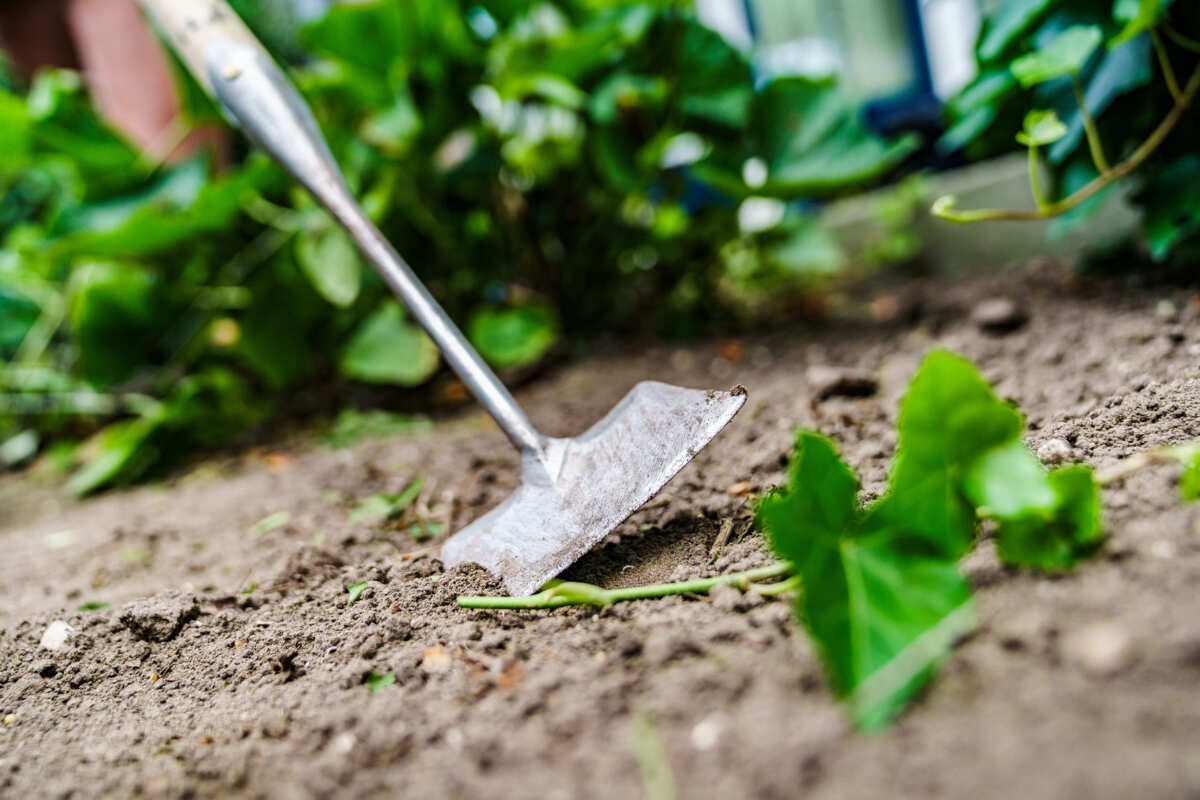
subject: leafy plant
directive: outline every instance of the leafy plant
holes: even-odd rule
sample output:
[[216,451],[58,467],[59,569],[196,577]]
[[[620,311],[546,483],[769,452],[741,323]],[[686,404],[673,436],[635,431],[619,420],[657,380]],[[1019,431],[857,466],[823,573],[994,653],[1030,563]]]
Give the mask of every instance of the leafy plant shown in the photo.
[[372,671],[364,678],[363,682],[372,693],[388,687],[394,685],[396,681],[396,677],[393,672],[383,673],[379,673]]
[[[928,354],[911,383],[900,409],[898,446],[886,495],[865,507],[858,504],[859,483],[827,438],[807,430],[797,435],[787,483],[758,504],[757,521],[781,563],[746,572],[668,584],[610,590],[579,583],[555,583],[530,598],[458,598],[461,606],[473,608],[551,608],[569,604],[608,605],[612,602],[707,590],[718,584],[739,585],[767,595],[796,590],[796,613],[817,646],[833,688],[858,726],[868,729],[886,724],[931,680],[954,643],[974,627],[975,611],[970,588],[957,563],[977,542],[980,519],[994,520],[1000,559],[1014,566],[1051,571],[1068,570],[1092,553],[1102,540],[1097,483],[1088,467],[1073,465],[1047,472],[1020,439],[1023,425],[1019,412],[998,398],[970,363],[941,351]],[[774,577],[787,577],[774,585],[754,583]]]
[[[238,4],[289,66],[363,206],[495,367],[520,368],[541,359],[563,336],[584,340],[596,331],[648,326],[681,335],[729,317],[742,296],[809,291],[839,269],[844,257],[811,219],[795,207],[752,233],[739,227],[739,207],[835,195],[882,178],[914,151],[914,138],[880,139],[861,124],[857,108],[829,81],[784,76],[758,85],[746,57],[670,0],[636,4],[537,0],[334,3],[326,15],[301,28],[285,21],[279,2]],[[59,70],[39,74],[24,97],[0,88],[0,442],[30,430],[35,448],[92,437],[66,461],[79,470],[71,485],[79,494],[135,480],[195,449],[221,443],[275,415],[298,386],[337,375],[343,380],[405,387],[423,386],[440,368],[436,348],[410,321],[330,217],[261,156],[251,155],[220,175],[203,157],[170,168],[149,161],[97,120],[78,74]],[[192,122],[221,123],[190,77],[179,81]]]
[[369,585],[367,581],[362,581],[346,586],[348,597],[347,604],[352,604],[361,598]]
[[[955,209],[954,197],[943,197],[933,206],[935,214],[951,221],[1024,220],[1063,216],[1063,224],[1077,225],[1095,211],[1119,181],[1135,181],[1133,200],[1143,210],[1142,225],[1154,260],[1165,261],[1174,254],[1184,263],[1194,250],[1200,225],[1200,197],[1195,188],[1200,166],[1193,147],[1200,128],[1194,109],[1200,86],[1200,43],[1193,38],[1200,29],[1200,9],[1193,3],[1152,0],[1006,0],[987,17],[976,48],[980,75],[947,105],[952,126],[939,143],[940,149],[980,156],[1012,146],[1007,137],[1024,120],[1015,140],[1027,148],[1034,209]],[[1049,172],[1050,189],[1042,188],[1042,171]]]
[[400,492],[395,494],[378,494],[367,497],[351,512],[349,520],[354,523],[366,522],[371,523],[383,521],[401,514],[406,509],[416,500],[424,486],[424,476],[418,476],[412,480],[408,486]]

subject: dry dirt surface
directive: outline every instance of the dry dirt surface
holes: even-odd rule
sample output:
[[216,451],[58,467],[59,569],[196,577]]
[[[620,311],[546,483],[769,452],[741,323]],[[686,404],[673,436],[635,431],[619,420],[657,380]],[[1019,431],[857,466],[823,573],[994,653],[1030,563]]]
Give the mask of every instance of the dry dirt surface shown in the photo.
[[[853,731],[832,699],[809,641],[794,625],[787,601],[737,592],[531,613],[461,610],[456,595],[497,591],[500,585],[474,566],[447,572],[408,532],[414,518],[458,527],[501,500],[516,484],[516,457],[500,434],[476,411],[438,420],[431,434],[367,441],[336,451],[307,435],[258,452],[212,459],[166,482],[77,502],[20,474],[0,479],[0,797],[269,797],[607,798],[643,796],[635,721],[651,722],[679,797],[1196,798],[1200,789],[1200,507],[1180,504],[1177,467],[1155,466],[1105,490],[1108,541],[1095,559],[1065,577],[1004,569],[986,539],[964,564],[977,592],[982,620],[926,695],[887,732],[867,737]],[[906,287],[873,303],[890,322],[833,320],[745,340],[597,355],[562,367],[522,388],[518,397],[548,434],[575,434],[600,416],[639,379],[652,378],[711,389],[744,383],[750,399],[742,414],[660,495],[569,572],[610,587],[713,574],[764,565],[770,558],[751,524],[752,496],[780,482],[794,429],[813,426],[835,438],[871,493],[880,491],[893,448],[895,403],[923,351],[942,345],[976,361],[1001,394],[1020,403],[1030,419],[1029,441],[1045,460],[1081,460],[1103,468],[1147,447],[1200,438],[1200,297],[1180,289],[1132,290],[1043,267],[1002,276]],[[426,486],[410,517],[387,525],[350,522],[350,513],[363,496],[400,490],[420,473]],[[42,644],[55,620],[73,628],[57,650]],[[714,560],[709,551],[723,526],[733,535]],[[365,678],[391,673],[395,683],[372,691]],[[352,604],[345,586],[361,581],[367,590]]]

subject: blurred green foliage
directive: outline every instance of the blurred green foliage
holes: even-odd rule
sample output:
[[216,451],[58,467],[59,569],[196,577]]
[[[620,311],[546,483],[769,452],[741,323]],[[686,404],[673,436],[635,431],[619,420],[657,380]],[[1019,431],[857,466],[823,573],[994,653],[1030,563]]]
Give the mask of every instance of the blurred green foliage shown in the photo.
[[[562,335],[578,339],[600,330],[648,329],[683,335],[728,316],[741,303],[826,281],[847,259],[827,233],[785,201],[834,195],[882,179],[917,147],[913,137],[884,141],[868,131],[832,81],[789,77],[758,84],[747,59],[673,0],[632,5],[608,0],[490,0],[468,5],[449,0],[389,0],[335,6],[325,16],[301,27],[278,17],[279,3],[236,3],[288,64],[363,206],[498,369],[521,367],[542,359]],[[262,156],[252,153],[219,175],[203,157],[170,168],[152,162],[96,119],[78,74],[48,70],[23,95],[0,89],[0,442],[23,436],[9,451],[25,457],[48,442],[84,440],[68,459],[56,448],[56,463],[76,466],[72,486],[81,493],[132,480],[190,450],[220,443],[273,413],[297,386],[321,377],[416,387],[439,370],[439,356],[327,214]],[[181,94],[193,124],[220,119],[193,81],[180,73]]]
[[[951,126],[938,145],[945,152],[964,150],[973,159],[1012,148],[1015,141],[1032,148],[1043,147],[1051,185],[1043,198],[1047,204],[1066,198],[1137,152],[1180,104],[1184,110],[1177,125],[1133,175],[1132,201],[1141,211],[1144,232],[1152,259],[1189,269],[1200,255],[1200,158],[1195,154],[1200,124],[1194,101],[1186,99],[1188,85],[1200,80],[1200,4],[1178,0],[1006,0],[986,18],[976,49],[980,75],[947,105]],[[1117,180],[1058,218],[1058,230],[1078,228],[1122,185]]]

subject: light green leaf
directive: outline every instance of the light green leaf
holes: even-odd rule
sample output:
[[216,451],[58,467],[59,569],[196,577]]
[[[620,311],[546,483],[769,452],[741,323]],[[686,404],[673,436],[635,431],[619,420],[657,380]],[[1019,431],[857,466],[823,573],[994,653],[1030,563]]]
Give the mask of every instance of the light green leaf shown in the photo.
[[407,152],[422,128],[422,119],[406,86],[403,91],[398,93],[391,105],[373,114],[365,120],[360,130],[363,139],[392,156],[402,155]]
[[433,430],[433,423],[428,417],[417,415],[399,414],[377,409],[361,412],[351,407],[340,412],[332,427],[323,437],[324,441],[334,449],[346,448],[365,438],[380,438],[392,436],[425,434]]
[[290,513],[286,511],[277,511],[261,519],[250,528],[250,533],[256,538],[260,538],[274,531],[287,525],[291,519]]
[[424,485],[424,476],[418,476],[401,492],[393,494],[378,494],[365,498],[351,513],[349,518],[352,523],[377,523],[396,516],[403,512],[417,499]]
[[69,481],[69,488],[77,495],[86,495],[118,480],[130,480],[136,477],[159,455],[150,440],[162,420],[157,417],[144,417],[110,424],[85,445],[82,449],[93,453]]
[[1185,463],[1184,470],[1180,478],[1179,485],[1180,496],[1185,501],[1193,501],[1200,500],[1200,447],[1196,450]]
[[1072,465],[1052,471],[1047,478],[1056,500],[1052,509],[1039,512],[1031,510],[1008,517],[1000,517],[996,537],[998,554],[1005,563],[1048,571],[1062,571],[1070,569],[1094,552],[1104,538],[1099,490],[1090,468],[1082,465]]
[[296,259],[302,270],[319,294],[335,306],[346,307],[354,302],[360,291],[362,267],[359,253],[348,233],[332,221],[325,212],[316,212],[325,223],[313,223],[298,235],[296,241]]
[[369,582],[365,580],[346,586],[346,589],[349,595],[347,604],[352,604],[360,599],[363,594],[369,586]]
[[1059,118],[1056,112],[1052,110],[1035,110],[1029,112],[1024,119],[1023,130],[1016,135],[1017,142],[1028,147],[1044,146],[1053,143],[1067,134],[1068,129]]
[[1056,507],[1057,496],[1042,465],[1021,441],[1015,440],[989,451],[975,461],[967,470],[963,480],[964,492],[975,505],[1000,518],[1013,518],[1029,514],[1048,513]]
[[1066,29],[1042,49],[1014,60],[1011,66],[1012,72],[1022,86],[1027,87],[1066,76],[1078,74],[1100,43],[1102,36],[1101,28],[1093,25],[1077,25]]
[[391,672],[381,674],[371,671],[364,680],[364,683],[372,693],[391,686],[395,684],[396,680],[395,674]]
[[490,363],[501,369],[520,367],[537,362],[559,338],[557,315],[550,306],[527,305],[508,309],[482,308],[472,316],[469,327],[471,341]]
[[1116,0],[1113,11],[1114,18],[1127,24],[1110,42],[1109,47],[1117,47],[1125,43],[1156,26],[1174,0]]
[[416,386],[428,380],[438,368],[439,355],[436,346],[422,330],[406,322],[398,304],[388,301],[356,330],[342,354],[340,361],[341,372],[348,378],[375,383],[391,383],[407,386]]

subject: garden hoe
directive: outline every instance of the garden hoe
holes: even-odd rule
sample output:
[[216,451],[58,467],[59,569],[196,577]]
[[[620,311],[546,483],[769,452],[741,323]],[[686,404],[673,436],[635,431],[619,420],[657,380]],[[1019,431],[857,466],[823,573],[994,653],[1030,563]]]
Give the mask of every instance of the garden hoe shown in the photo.
[[442,547],[441,558],[447,568],[473,561],[499,577],[512,595],[530,595],[581,556],[653,496],[735,416],[746,399],[741,387],[728,392],[692,390],[656,382],[640,382],[602,419],[575,439],[541,436],[507,390],[402,259],[367,218],[350,193],[307,105],[254,36],[223,0],[141,0],[190,69],[242,131],[290,172],[341,224],[440,349],[449,364],[504,431],[523,457],[521,483],[513,495],[451,538]]

